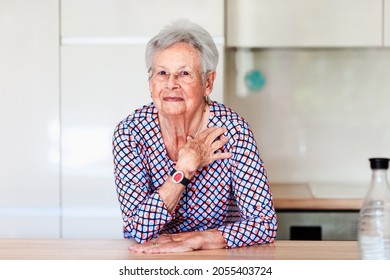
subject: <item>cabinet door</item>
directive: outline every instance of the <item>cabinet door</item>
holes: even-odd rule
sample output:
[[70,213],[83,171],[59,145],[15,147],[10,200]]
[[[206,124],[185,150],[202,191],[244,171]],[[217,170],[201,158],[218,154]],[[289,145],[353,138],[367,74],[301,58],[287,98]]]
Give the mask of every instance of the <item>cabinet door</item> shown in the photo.
[[62,232],[64,238],[122,238],[122,222],[114,183],[112,149],[112,136],[116,124],[123,119],[135,109],[150,100],[147,82],[147,73],[143,66],[143,46],[62,46],[61,51],[61,57],[62,133],[62,203],[63,207]]
[[390,45],[390,0],[384,0],[384,46],[389,47]]
[[27,0],[17,0],[13,1],[1,1],[0,16],[0,32],[1,36],[0,53],[0,125],[1,129],[0,146],[0,238],[7,237],[42,238],[58,238],[60,234],[60,218],[59,199],[60,195],[59,176],[60,157],[59,150],[59,62],[59,32],[58,1],[46,0],[31,1]]
[[185,18],[195,22],[206,28],[212,36],[223,36],[224,32],[224,0],[199,0],[195,1],[191,0],[171,0],[167,1],[147,0],[85,0],[81,1],[77,0],[61,0],[62,21],[61,32],[61,36],[93,36],[97,37],[114,36],[152,37],[165,25],[177,19]]
[[276,0],[272,1],[264,0],[227,0],[227,45],[234,47],[317,47],[328,46],[332,47],[371,46],[382,46],[382,0]]

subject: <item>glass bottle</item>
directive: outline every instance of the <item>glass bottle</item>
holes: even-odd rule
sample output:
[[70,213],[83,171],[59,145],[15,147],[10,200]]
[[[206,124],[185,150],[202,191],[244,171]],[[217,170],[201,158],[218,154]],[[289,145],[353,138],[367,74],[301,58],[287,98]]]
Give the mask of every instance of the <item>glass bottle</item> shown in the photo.
[[364,200],[359,214],[358,239],[360,254],[360,259],[390,259],[390,190],[387,178],[387,172],[389,165],[389,158],[369,158],[372,171],[372,176],[370,188]]

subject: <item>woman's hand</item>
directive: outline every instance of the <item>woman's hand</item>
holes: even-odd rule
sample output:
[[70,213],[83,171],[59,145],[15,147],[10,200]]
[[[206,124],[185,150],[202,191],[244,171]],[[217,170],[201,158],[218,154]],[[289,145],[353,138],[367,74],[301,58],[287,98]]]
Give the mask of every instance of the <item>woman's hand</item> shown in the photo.
[[229,152],[222,152],[218,151],[229,141],[229,137],[221,135],[226,132],[226,128],[214,126],[206,129],[195,138],[188,137],[187,142],[179,152],[179,158],[176,165],[188,170],[190,172],[195,172],[199,168],[201,168],[217,160],[229,158],[233,155]]
[[177,238],[176,234],[161,234],[158,238],[145,242],[141,244],[137,244],[129,247],[129,250],[134,252],[141,253],[171,253],[175,252],[177,253],[182,252],[186,252],[196,250],[196,247],[185,239],[181,238]]
[[141,244],[136,244],[129,247],[129,250],[134,252],[141,253],[176,253],[187,252],[202,249],[210,249],[225,248],[226,244],[222,236],[215,228],[211,230],[202,231],[196,232],[187,232],[175,234],[163,234],[155,239],[145,242]]

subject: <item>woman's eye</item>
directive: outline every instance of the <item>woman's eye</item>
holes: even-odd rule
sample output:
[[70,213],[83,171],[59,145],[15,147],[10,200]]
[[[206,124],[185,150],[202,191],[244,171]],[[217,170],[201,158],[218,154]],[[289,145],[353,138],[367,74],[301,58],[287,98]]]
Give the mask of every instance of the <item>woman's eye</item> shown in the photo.
[[168,73],[166,71],[162,70],[158,72],[157,71],[157,75],[162,76],[164,76]]
[[187,76],[191,74],[187,71],[182,71],[181,74],[183,76]]

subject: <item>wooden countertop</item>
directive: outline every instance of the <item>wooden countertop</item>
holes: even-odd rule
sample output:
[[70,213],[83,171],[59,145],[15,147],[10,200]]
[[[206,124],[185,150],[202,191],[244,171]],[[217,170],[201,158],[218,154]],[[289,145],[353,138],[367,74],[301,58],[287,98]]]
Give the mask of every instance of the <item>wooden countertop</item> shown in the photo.
[[160,254],[143,254],[130,252],[127,247],[135,241],[131,240],[118,239],[114,240],[79,240],[57,239],[0,239],[0,260],[138,260],[164,260],[226,260],[255,260],[259,259],[268,260],[340,260],[345,259],[350,260],[359,259],[357,241],[292,241],[278,240],[272,244],[251,246],[247,247],[232,249],[203,250],[184,253]]
[[276,210],[354,210],[358,211],[362,205],[364,196],[368,190],[365,186],[359,185],[354,186],[343,184],[271,184],[271,189]]

